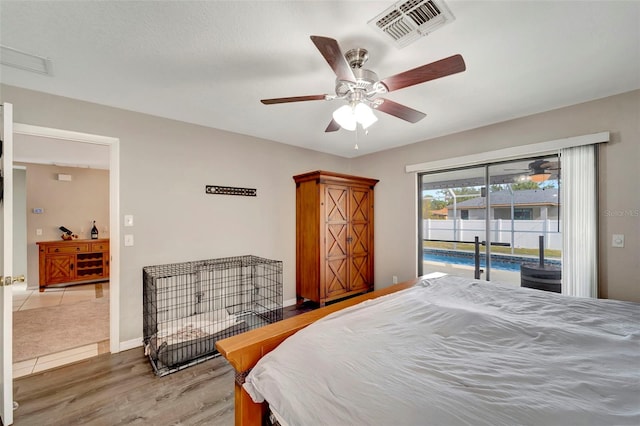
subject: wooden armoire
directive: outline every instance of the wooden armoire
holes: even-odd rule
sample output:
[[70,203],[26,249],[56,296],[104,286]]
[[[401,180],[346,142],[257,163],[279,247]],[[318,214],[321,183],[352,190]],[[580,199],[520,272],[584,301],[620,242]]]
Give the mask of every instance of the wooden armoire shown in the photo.
[[373,290],[374,280],[374,187],[379,180],[323,171],[314,171],[293,177],[296,184],[296,296],[298,305],[307,298],[324,306],[326,302]]

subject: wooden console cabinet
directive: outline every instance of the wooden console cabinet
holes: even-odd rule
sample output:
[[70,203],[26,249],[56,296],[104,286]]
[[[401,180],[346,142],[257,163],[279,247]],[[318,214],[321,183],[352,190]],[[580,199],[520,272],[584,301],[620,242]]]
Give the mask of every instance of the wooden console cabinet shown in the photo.
[[95,239],[93,240],[49,241],[37,242],[39,249],[39,291],[43,292],[47,285],[67,283],[95,282],[109,280],[109,239]]
[[306,298],[316,302],[323,306],[326,302],[373,290],[374,282],[374,225],[373,221],[374,187],[379,180],[322,171],[316,171],[295,176],[296,188],[296,294],[298,305]]

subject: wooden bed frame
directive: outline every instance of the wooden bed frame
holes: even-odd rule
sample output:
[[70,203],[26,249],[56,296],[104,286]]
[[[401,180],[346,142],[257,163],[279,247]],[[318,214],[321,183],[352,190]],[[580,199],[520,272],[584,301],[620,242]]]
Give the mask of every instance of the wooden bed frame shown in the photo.
[[218,341],[216,345],[217,350],[229,361],[236,371],[235,392],[235,426],[261,425],[263,417],[266,413],[267,407],[266,403],[260,404],[255,403],[241,385],[244,377],[262,357],[274,349],[285,339],[308,325],[329,314],[364,301],[396,292],[411,287],[421,280],[417,278],[345,300],[253,330]]

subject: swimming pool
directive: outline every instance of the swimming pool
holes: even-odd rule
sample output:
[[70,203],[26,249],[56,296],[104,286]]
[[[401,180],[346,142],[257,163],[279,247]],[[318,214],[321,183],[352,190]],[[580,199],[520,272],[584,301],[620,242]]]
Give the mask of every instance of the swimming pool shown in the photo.
[[[473,253],[448,250],[441,250],[425,249],[423,252],[423,261],[439,262],[460,265],[464,265],[473,267],[475,265]],[[494,269],[519,272],[521,263],[538,263],[538,258],[517,256],[493,255],[491,259],[491,268]],[[486,265],[483,252],[480,257],[480,267],[485,269]],[[545,264],[555,264],[559,265],[561,261],[546,259]]]

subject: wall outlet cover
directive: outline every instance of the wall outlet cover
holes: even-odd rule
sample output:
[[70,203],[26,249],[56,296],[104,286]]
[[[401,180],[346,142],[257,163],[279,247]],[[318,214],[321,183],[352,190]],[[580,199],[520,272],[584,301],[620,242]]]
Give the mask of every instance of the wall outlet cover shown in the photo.
[[613,234],[612,237],[612,247],[624,248],[624,235],[622,234]]

